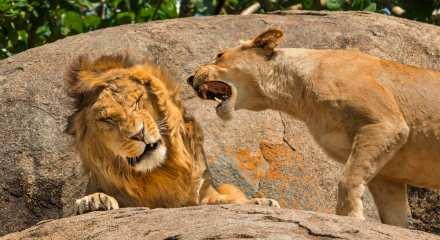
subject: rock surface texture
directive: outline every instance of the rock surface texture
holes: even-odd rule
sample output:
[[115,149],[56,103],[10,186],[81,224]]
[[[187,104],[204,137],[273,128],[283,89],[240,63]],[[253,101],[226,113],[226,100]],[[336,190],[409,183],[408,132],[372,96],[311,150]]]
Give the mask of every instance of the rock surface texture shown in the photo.
[[123,239],[136,240],[195,240],[246,239],[286,240],[347,239],[360,240],[367,239],[378,240],[382,239],[408,240],[421,239],[428,240],[440,239],[437,236],[422,232],[370,222],[364,222],[352,218],[305,211],[268,208],[252,206],[221,205],[223,206],[208,206],[173,209],[158,209],[150,210],[143,208],[129,208],[105,212],[98,212],[56,220],[43,222],[23,231],[4,236],[1,240],[35,239],[80,240],[84,239],[91,240]]
[[[76,158],[70,143],[70,137],[63,133],[67,116],[72,110],[72,103],[64,91],[63,76],[70,62],[82,53],[96,56],[127,51],[137,58],[147,57],[151,61],[168,68],[178,81],[183,82],[196,66],[211,61],[220,49],[237,45],[240,39],[248,39],[270,27],[280,27],[286,32],[282,47],[315,48],[358,48],[364,52],[384,58],[440,70],[440,27],[371,13],[282,12],[264,15],[197,17],[122,26],[77,35],[18,54],[0,62],[0,176],[0,235],[23,229],[45,219],[69,216],[74,199],[79,198],[85,189],[86,179],[81,176],[80,161]],[[212,173],[216,182],[232,182],[244,189],[247,194],[275,198],[285,207],[330,213],[334,211],[337,181],[342,166],[325,156],[312,139],[304,125],[278,112],[269,111],[257,113],[242,111],[237,113],[233,121],[225,123],[218,119],[212,104],[199,100],[188,86],[183,85],[182,89],[186,107],[201,123],[205,133],[205,147]],[[368,195],[365,200],[367,216],[377,218],[371,199]],[[310,231],[294,223],[279,222],[279,228],[292,228],[306,233]],[[90,218],[90,225],[96,224],[91,215],[61,221],[75,221],[82,218]],[[264,218],[259,224],[274,220]],[[96,212],[97,218],[106,216]],[[89,231],[98,234],[97,229]],[[230,215],[234,211],[224,211]],[[132,227],[137,224],[126,223]],[[186,214],[193,214],[187,209]]]

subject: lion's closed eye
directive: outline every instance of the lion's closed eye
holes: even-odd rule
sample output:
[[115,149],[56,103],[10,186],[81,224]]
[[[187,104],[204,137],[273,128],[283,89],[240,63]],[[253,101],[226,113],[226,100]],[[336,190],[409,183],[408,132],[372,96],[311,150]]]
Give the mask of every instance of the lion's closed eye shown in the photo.
[[115,119],[114,119],[110,117],[106,117],[98,119],[98,121],[104,123],[112,125],[116,125],[116,123]]
[[140,110],[142,107],[142,103],[143,95],[139,96],[133,105],[134,110],[137,111],[135,110]]

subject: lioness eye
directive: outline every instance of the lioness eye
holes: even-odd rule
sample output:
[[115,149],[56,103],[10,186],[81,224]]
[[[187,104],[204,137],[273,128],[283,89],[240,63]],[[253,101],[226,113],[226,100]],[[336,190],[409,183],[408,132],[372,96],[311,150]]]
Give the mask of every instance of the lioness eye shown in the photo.
[[101,121],[112,125],[116,125],[116,123],[113,118],[108,117],[108,118],[99,119],[99,121]]
[[217,58],[221,58],[222,57],[224,53],[218,53],[217,56]]

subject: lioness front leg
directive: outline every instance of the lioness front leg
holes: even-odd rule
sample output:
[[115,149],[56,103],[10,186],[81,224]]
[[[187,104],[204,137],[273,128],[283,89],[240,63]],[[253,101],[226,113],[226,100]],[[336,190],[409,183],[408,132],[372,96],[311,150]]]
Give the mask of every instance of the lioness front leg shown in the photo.
[[245,204],[267,206],[281,208],[279,204],[276,200],[268,198],[256,198],[248,199],[242,191],[236,187],[232,185],[228,184],[224,184],[219,186],[217,190],[210,186],[205,195],[202,199],[201,203],[204,204]]
[[377,123],[365,125],[360,128],[355,136],[351,153],[345,165],[343,174],[338,186],[338,198],[336,212],[339,215],[344,215],[364,219],[363,212],[363,207],[361,198],[364,192],[366,186],[401,147],[407,140],[409,133],[409,128],[403,120],[399,121],[386,119],[382,120]]
[[93,211],[119,209],[119,205],[116,199],[110,196],[103,193],[97,192],[99,193],[94,193],[86,196],[75,201],[75,213],[77,214],[81,214]]

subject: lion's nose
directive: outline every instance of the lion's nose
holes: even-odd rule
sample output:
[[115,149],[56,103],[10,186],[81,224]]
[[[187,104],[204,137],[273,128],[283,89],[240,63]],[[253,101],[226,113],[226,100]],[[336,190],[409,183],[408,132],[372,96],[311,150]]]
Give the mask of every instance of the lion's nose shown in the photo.
[[139,141],[144,141],[144,127],[142,127],[142,128],[139,132],[134,135],[130,137],[131,139]]
[[187,82],[190,86],[193,86],[194,80],[194,75],[190,75],[192,76],[188,77]]

